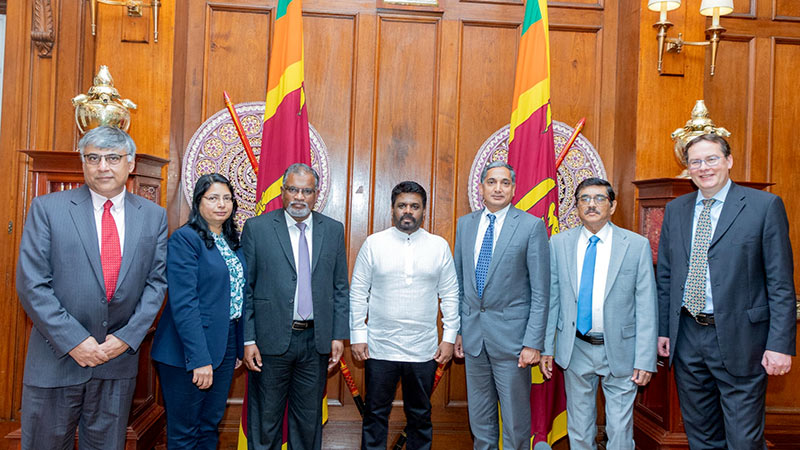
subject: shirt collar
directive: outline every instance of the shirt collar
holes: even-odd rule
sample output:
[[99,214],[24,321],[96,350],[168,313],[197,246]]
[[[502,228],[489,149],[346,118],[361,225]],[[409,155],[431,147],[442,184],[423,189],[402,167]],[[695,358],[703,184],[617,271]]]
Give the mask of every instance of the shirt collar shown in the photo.
[[90,189],[89,190],[94,210],[102,210],[106,201],[111,199],[113,205],[111,209],[115,211],[121,210],[124,206],[125,190],[110,199],[99,194],[94,191]]
[[501,221],[507,214],[511,206],[510,202],[507,206],[493,213],[491,213],[485,206],[482,213],[482,217],[485,217],[489,215],[487,214],[494,214],[495,216],[495,220],[497,221]]
[[[599,239],[601,243],[606,243],[612,231],[611,222],[609,221],[595,234]],[[588,241],[593,234],[584,226],[582,226],[581,235]]]
[[[298,222],[284,209],[284,216],[287,224],[287,228],[295,227]],[[306,231],[310,230],[312,227],[312,222],[313,212],[306,218],[301,222],[306,224]]]
[[[711,197],[716,200],[715,204],[723,204],[726,199],[728,193],[732,184],[732,180],[728,179],[724,187]],[[696,200],[695,204],[700,206],[705,198],[700,190],[698,188]]]
[[410,234],[404,232],[400,230],[395,226],[390,227],[393,231],[393,235],[402,240],[409,239],[414,240],[421,236],[426,231],[421,227],[414,232]]

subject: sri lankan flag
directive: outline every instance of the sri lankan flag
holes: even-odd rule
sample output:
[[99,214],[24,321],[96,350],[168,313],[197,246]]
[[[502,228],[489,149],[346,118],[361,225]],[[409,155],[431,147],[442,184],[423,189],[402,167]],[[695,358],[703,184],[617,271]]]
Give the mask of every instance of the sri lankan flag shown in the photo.
[[267,91],[257,185],[257,196],[256,215],[282,207],[280,192],[283,173],[288,166],[294,163],[311,164],[308,120],[303,83],[304,77],[302,13],[302,0],[279,0],[275,14],[273,45],[270,54]]
[[[257,184],[257,202],[255,211],[257,215],[283,207],[280,194],[285,168],[294,163],[311,164],[308,118],[303,84],[304,78],[302,12],[302,0],[279,0],[275,13],[274,35],[269,64],[268,81]],[[247,450],[247,418],[248,389],[246,384],[239,433],[238,450]],[[287,448],[288,425],[284,416],[283,433],[283,449]],[[327,422],[327,397],[322,398],[323,423]]]
[[[550,101],[550,65],[549,36],[546,0],[527,0],[517,63],[510,129],[508,162],[516,171],[516,192],[514,200],[515,206],[545,220],[549,234],[558,233],[558,195]],[[566,401],[562,371],[555,366],[553,378],[545,383],[538,367],[532,368],[531,412],[532,430],[532,443],[546,441],[551,444],[566,435]]]

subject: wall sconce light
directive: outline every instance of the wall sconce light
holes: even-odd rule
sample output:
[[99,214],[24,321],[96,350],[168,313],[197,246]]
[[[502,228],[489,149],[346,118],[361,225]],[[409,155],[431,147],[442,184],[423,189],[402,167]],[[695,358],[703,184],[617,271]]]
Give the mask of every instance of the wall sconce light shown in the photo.
[[733,0],[703,0],[700,7],[700,14],[706,16],[712,16],[712,25],[705,30],[707,41],[698,42],[684,41],[680,32],[677,38],[667,37],[667,30],[674,25],[667,20],[667,12],[679,8],[681,0],[648,0],[648,10],[660,12],[660,19],[652,26],[657,29],[658,49],[658,72],[662,73],[662,64],[665,47],[667,52],[680,53],[684,45],[699,46],[711,46],[711,53],[710,75],[713,76],[715,71],[717,52],[721,35],[725,32],[725,28],[721,27],[719,23],[719,16],[731,13],[733,9]]
[[91,7],[91,24],[92,36],[96,36],[96,27],[97,5],[99,3],[118,6],[124,6],[127,10],[128,16],[135,17],[142,17],[142,8],[146,7],[153,8],[153,16],[154,42],[158,42],[158,9],[161,5],[159,0],[89,0]]

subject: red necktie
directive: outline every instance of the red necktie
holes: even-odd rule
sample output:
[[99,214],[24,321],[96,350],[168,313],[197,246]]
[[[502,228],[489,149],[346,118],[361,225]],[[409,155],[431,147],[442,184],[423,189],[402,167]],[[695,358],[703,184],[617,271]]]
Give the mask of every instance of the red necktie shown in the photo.
[[104,203],[104,209],[102,217],[101,254],[101,261],[107,295],[107,300],[110,302],[114,294],[118,278],[121,261],[121,254],[119,236],[115,221],[110,211],[113,204],[109,199]]

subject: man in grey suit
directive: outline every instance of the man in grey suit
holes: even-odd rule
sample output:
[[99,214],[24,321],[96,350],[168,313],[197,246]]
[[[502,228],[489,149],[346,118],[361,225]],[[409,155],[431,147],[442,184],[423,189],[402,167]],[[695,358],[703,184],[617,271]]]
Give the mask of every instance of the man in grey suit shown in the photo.
[[23,383],[21,420],[23,449],[72,449],[77,426],[80,450],[124,448],[128,416],[135,385],[139,355],[138,348],[160,308],[166,290],[165,267],[167,223],[164,209],[145,199],[125,191],[125,183],[134,167],[135,145],[130,136],[117,128],[99,127],[88,132],[79,142],[85,184],[79,188],[36,197],[31,203],[20,246],[16,285],[20,302],[33,323],[28,345]]
[[607,448],[634,450],[633,431],[633,408],[638,386],[646,386],[656,369],[657,307],[652,256],[648,239],[616,226],[609,222],[617,204],[612,186],[605,179],[589,178],[580,183],[576,189],[575,197],[582,226],[565,231],[552,237],[550,243],[551,282],[550,289],[550,305],[545,348],[540,366],[544,377],[551,378],[553,359],[565,370],[565,379],[570,449],[596,449],[596,400],[598,383],[601,379],[605,400]]
[[487,165],[482,172],[480,190],[485,207],[458,219],[454,256],[459,288],[461,315],[461,334],[456,341],[455,352],[457,357],[465,358],[469,416],[476,450],[497,449],[499,440],[498,401],[502,412],[503,432],[503,449],[530,449],[531,426],[530,395],[531,385],[531,365],[538,363],[544,344],[550,284],[548,238],[543,221],[510,205],[515,191],[515,173],[507,163],[496,161]]
[[729,180],[733,159],[728,142],[713,133],[694,138],[685,148],[690,176],[699,191],[678,197],[666,206],[659,242],[657,276],[659,307],[658,352],[673,364],[679,400],[687,437],[691,449],[765,449],[764,426],[767,376],[783,376],[790,371],[796,344],[796,310],[792,252],[787,216],[782,200],[774,194],[741,186]]
[[243,230],[242,245],[247,264],[247,278],[244,315],[245,364],[250,371],[248,389],[248,449],[280,450],[282,443],[282,422],[288,400],[288,446],[292,449],[321,449],[321,406],[327,371],[337,365],[343,351],[343,340],[349,338],[349,299],[348,272],[343,224],[311,210],[316,200],[319,180],[317,173],[306,164],[292,164],[285,172],[281,189],[283,207],[248,220]]

